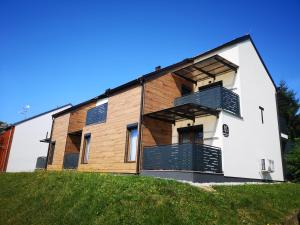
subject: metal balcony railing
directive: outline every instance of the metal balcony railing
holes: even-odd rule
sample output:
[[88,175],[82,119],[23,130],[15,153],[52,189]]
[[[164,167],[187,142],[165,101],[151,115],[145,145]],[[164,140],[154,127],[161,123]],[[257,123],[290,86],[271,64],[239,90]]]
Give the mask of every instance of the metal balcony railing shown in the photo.
[[143,153],[142,164],[142,170],[173,170],[196,171],[214,173],[222,173],[222,166],[221,149],[217,147],[206,145],[200,144],[196,144],[187,143],[183,144],[177,144],[156,146],[148,147],[144,147]]
[[238,116],[240,116],[240,104],[239,95],[230,90],[225,88],[221,86],[214,86],[216,87],[211,87],[191,94],[176,98],[174,101],[174,106],[185,105],[183,104],[192,103],[197,104],[211,108],[216,109],[222,109],[230,112]]

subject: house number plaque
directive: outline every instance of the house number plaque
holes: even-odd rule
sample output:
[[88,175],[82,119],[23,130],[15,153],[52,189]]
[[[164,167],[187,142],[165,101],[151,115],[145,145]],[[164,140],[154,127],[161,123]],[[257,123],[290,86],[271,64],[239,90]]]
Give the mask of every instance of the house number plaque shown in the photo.
[[223,135],[224,137],[228,137],[229,135],[229,128],[227,124],[223,124]]

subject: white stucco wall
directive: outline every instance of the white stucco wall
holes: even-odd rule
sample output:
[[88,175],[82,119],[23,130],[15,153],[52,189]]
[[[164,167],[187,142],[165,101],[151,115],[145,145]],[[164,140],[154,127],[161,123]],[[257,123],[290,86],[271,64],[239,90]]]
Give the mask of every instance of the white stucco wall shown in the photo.
[[48,144],[40,142],[40,140],[45,139],[48,131],[48,137],[50,136],[52,123],[52,115],[65,109],[70,106],[66,106],[66,107],[56,110],[32,119],[24,122],[15,126],[14,134],[7,166],[7,172],[29,172],[34,171],[36,166],[37,158],[41,156],[47,156]]
[[[256,52],[250,40],[233,46],[227,47],[195,61],[200,61],[213,55],[217,54],[234,63],[239,66],[237,73],[229,73],[216,77],[216,81],[223,80],[223,86],[237,93],[240,97],[241,119],[223,111],[220,114],[218,119],[212,116],[196,118],[195,125],[203,124],[204,128],[204,143],[210,145],[216,146],[222,148],[222,157],[224,176],[260,179],[270,179],[279,181],[283,181],[283,175],[281,158],[281,154],[275,94],[275,88]],[[274,160],[275,170],[273,173],[263,174],[261,172],[260,161],[264,158]],[[186,127],[188,123],[193,124],[191,120],[177,122],[173,129],[173,143],[178,143],[177,127]],[[229,127],[229,137],[224,137],[222,133],[222,125],[226,123]],[[261,113],[258,106],[264,107],[264,125],[261,121]],[[211,78],[198,83],[195,91],[197,91],[197,87],[208,84]],[[215,137],[212,139],[208,138]]]
[[[240,82],[241,115],[243,119],[239,119],[225,112],[222,113],[223,122],[229,126],[230,134],[228,138],[223,137],[223,167],[225,176],[253,178],[260,179],[262,178],[283,181],[283,176],[280,145],[278,123],[275,94],[275,88],[272,82],[264,68],[251,42],[247,41],[239,44],[239,67],[238,74]],[[275,167],[275,171],[266,175],[262,174],[260,168],[260,160],[264,158],[274,160]],[[261,116],[260,105],[264,108],[264,122],[262,125]]]

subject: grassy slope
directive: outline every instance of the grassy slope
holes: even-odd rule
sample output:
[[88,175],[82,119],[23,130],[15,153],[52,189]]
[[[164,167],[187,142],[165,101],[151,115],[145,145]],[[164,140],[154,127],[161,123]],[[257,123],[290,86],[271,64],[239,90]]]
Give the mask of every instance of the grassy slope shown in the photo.
[[215,186],[216,192],[205,192],[198,188],[172,181],[135,176],[119,176],[88,173],[65,172],[59,173],[51,172],[39,172],[36,173],[0,174],[0,224],[35,224],[39,225],[56,224],[188,224],[257,224],[278,223],[287,215],[300,208],[300,185],[292,184],[260,185],[228,186]]

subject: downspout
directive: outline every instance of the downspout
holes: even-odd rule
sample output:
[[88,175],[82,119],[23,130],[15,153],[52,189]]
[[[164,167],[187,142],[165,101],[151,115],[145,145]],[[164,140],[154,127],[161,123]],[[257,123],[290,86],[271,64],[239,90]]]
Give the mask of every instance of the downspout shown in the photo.
[[282,166],[283,178],[285,182],[286,180],[286,164],[284,156],[284,150],[282,148],[281,134],[281,130],[279,120],[278,102],[277,99],[278,101],[277,94],[277,90],[275,87],[275,98],[276,104],[277,120],[279,136],[279,140],[281,153],[281,158]]
[[138,145],[137,158],[136,169],[136,173],[139,174],[140,172],[141,162],[140,158],[141,160],[140,154],[141,156],[142,140],[142,131],[143,121],[144,103],[144,77],[139,78],[139,79],[141,86],[141,99],[140,104],[141,102],[140,110],[139,127],[138,135],[139,133],[138,140]]
[[49,153],[52,142],[52,135],[54,122],[54,118],[52,116],[52,121],[51,130],[49,142],[48,147],[47,155],[46,159],[45,170],[47,170],[48,163]]

